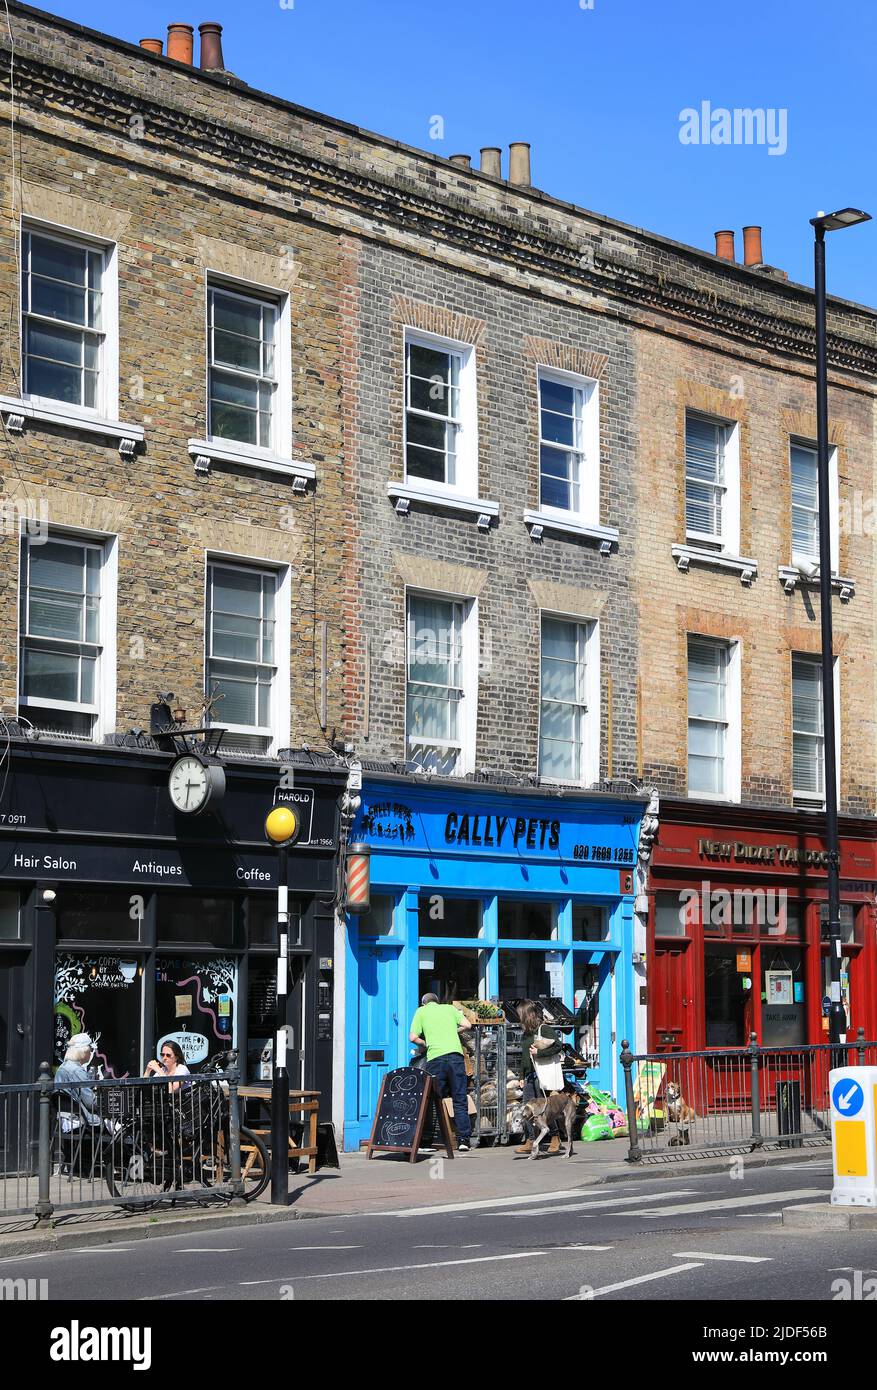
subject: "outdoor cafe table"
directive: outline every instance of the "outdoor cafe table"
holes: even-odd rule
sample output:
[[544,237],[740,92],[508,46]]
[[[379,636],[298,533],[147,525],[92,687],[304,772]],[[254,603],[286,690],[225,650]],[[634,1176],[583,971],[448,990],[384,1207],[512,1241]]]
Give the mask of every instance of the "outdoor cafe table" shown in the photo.
[[[307,1144],[297,1148],[290,1134],[288,1156],[297,1158],[308,1157],[308,1174],[314,1174],[317,1170],[317,1128],[320,1094],[318,1090],[291,1090],[289,1094],[289,1114],[301,1114],[304,1120],[304,1128],[307,1132]],[[257,1100],[266,1111],[270,1121],[271,1085],[243,1085],[238,1088],[238,1095],[243,1098]],[[271,1128],[269,1123],[269,1129],[250,1126],[252,1132],[262,1137],[270,1149]]]

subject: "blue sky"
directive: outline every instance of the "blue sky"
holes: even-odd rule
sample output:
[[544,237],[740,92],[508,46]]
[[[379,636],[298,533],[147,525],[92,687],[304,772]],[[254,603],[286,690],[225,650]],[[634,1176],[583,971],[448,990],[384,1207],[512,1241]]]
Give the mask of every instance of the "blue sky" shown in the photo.
[[[763,225],[765,259],[805,284],[813,283],[810,217],[817,211],[852,205],[877,213],[877,104],[873,100],[877,23],[876,0],[592,0],[534,0],[211,0],[192,9],[192,0],[126,0],[53,0],[52,11],[128,40],[165,35],[167,21],[222,22],[226,65],[252,85],[419,147],[449,155],[522,139],[532,142],[533,183],[555,196],[710,251],[715,229],[736,228],[738,258],[742,259],[742,225]],[[715,108],[760,108],[786,112],[788,149],[772,156],[767,145],[681,144],[679,113],[707,101]],[[877,222],[829,237],[829,292],[877,307]],[[431,139],[437,115],[444,121],[444,140]]]

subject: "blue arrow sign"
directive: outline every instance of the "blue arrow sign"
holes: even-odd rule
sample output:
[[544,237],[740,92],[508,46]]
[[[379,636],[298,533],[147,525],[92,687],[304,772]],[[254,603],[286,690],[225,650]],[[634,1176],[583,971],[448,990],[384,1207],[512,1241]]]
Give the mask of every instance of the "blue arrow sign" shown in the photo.
[[862,1086],[857,1082],[847,1077],[837,1082],[832,1091],[832,1105],[840,1116],[849,1117],[856,1115],[862,1108],[864,1101],[864,1092]]

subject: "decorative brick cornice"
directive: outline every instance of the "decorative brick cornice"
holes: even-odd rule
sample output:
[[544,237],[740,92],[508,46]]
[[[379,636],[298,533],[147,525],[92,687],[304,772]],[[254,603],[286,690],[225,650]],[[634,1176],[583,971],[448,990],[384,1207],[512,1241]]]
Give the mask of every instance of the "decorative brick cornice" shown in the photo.
[[526,335],[524,339],[524,354],[540,366],[555,368],[599,380],[607,367],[609,359],[606,354],[591,352],[548,339]]
[[[784,408],[781,412],[781,420],[784,431],[791,436],[806,440],[817,440],[817,424],[815,412],[798,409]],[[845,449],[847,441],[846,421],[834,418],[829,421],[829,438],[831,443]]]
[[[546,222],[475,207],[472,201],[445,190],[433,195],[419,182],[400,174],[394,178],[328,161],[182,109],[154,101],[22,54],[15,61],[16,96],[22,113],[27,106],[42,112],[52,107],[103,133],[129,138],[132,117],[142,118],[144,135],[139,146],[186,155],[203,166],[209,179],[217,169],[276,184],[287,202],[321,202],[371,223],[371,233],[386,228],[449,246],[525,274],[540,276],[646,311],[669,316],[702,331],[725,336],[773,353],[809,362],[814,360],[815,334],[809,323],[779,316],[779,306],[784,298],[804,306],[808,299],[794,286],[771,285],[777,303],[774,308],[722,295],[715,287],[719,271],[711,270],[712,285],[701,287],[674,281],[665,269],[610,254],[592,227],[575,228],[568,237],[559,231],[537,231]],[[831,365],[870,380],[877,377],[877,344],[829,332],[828,353]],[[0,90],[9,90],[9,63],[2,64]],[[585,221],[585,216],[569,208],[568,216]]]
[[408,296],[393,295],[391,314],[393,322],[471,345],[477,346],[482,338],[486,327],[485,321],[471,315],[414,299]]

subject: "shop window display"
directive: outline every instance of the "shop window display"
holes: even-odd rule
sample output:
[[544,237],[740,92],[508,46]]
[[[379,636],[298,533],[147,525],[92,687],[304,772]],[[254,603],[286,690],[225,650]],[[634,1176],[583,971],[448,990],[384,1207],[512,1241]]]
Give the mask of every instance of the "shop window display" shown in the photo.
[[229,957],[195,960],[176,957],[158,956],[155,963],[155,1048],[166,1039],[174,1040],[181,1046],[187,1066],[201,1065],[211,1054],[234,1047],[237,962]]
[[0,941],[16,941],[20,939],[20,900],[18,892],[5,892],[0,892]]
[[[842,943],[850,945],[859,943],[860,938],[857,933],[854,909],[852,904],[840,904],[840,933]],[[823,942],[829,942],[828,904],[823,902],[820,906],[820,937]]]
[[96,1047],[93,1063],[99,1077],[120,1078],[139,1075],[141,1068],[142,967],[137,960],[111,955],[75,955],[59,951],[55,958],[54,987],[54,1059],[56,1068],[62,1062],[68,1041],[76,1033],[88,1033]]
[[508,939],[531,940],[549,940],[555,937],[555,909],[552,903],[534,901],[501,899],[498,905],[498,935],[500,940]]
[[804,960],[802,948],[783,945],[770,946],[765,943],[761,946],[762,1040],[763,1045],[798,1046],[807,1042],[807,1029]]
[[418,903],[418,925],[420,937],[445,937],[478,938],[481,927],[481,905],[479,900],[449,897],[438,894],[420,897]]
[[574,966],[574,1000],[576,1012],[576,1041],[580,1054],[586,1058],[599,1058],[600,1044],[599,1011],[599,967],[576,960]]
[[419,994],[431,992],[436,994],[441,1002],[479,997],[482,972],[480,959],[483,953],[473,949],[462,949],[445,947],[421,948],[419,954]]
[[[842,956],[841,961],[840,973],[841,993],[841,1001],[843,1005],[847,1031],[851,1026],[851,993],[850,970],[850,956]],[[822,961],[823,999],[830,998],[831,988],[831,962],[828,955],[824,955]],[[824,1031],[828,1034],[828,1017],[824,1016],[823,1021]]]

